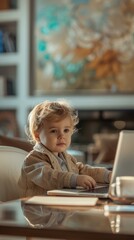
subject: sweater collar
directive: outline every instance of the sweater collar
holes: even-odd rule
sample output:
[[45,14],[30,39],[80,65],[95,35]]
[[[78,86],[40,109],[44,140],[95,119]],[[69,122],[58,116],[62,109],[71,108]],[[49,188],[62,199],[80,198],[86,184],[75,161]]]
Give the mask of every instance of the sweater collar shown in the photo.
[[51,153],[52,155],[52,152],[41,143],[36,143],[36,144],[33,149],[39,152],[47,154],[45,153]]
[[[52,159],[53,159],[54,156],[56,159],[56,156],[47,148],[41,143],[36,143],[36,144],[33,149],[37,151],[45,154],[48,155],[49,158]],[[66,159],[69,155],[66,151],[64,152],[62,152],[63,157]]]
[[[57,168],[57,157],[48,149],[42,144],[41,143],[37,143],[34,147],[33,149],[36,151],[37,151],[46,155],[47,155],[51,163],[54,167],[56,166]],[[66,159],[67,165],[69,169],[69,167],[68,160],[70,159],[70,155],[66,152],[62,152],[63,157]]]

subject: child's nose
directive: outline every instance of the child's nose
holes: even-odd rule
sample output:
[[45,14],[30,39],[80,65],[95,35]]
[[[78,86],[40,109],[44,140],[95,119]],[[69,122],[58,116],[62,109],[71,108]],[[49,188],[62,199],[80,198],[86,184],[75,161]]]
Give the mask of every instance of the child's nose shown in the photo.
[[64,132],[59,132],[58,134],[58,138],[62,138],[64,134],[62,133]]

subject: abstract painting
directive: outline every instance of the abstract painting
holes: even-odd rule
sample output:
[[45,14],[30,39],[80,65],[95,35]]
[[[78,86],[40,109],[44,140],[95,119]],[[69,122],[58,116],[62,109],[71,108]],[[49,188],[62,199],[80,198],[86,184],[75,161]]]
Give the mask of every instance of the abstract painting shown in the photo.
[[83,94],[102,93],[113,93],[134,93],[134,0],[35,0],[34,21],[33,37],[34,41],[33,47],[34,53],[33,72],[35,89],[33,91],[35,95],[46,94],[75,94],[79,93]]

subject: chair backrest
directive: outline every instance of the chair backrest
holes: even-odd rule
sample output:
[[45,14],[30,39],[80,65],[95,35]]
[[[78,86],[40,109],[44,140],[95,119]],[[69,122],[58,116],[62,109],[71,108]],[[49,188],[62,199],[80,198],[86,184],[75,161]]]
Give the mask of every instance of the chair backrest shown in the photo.
[[16,137],[11,137],[5,136],[0,134],[0,147],[1,145],[6,146],[10,146],[19,148],[24,150],[28,152],[29,152],[33,149],[33,145],[28,141],[24,139]]
[[21,168],[24,160],[28,152],[21,149],[15,147],[5,146],[0,146],[0,201],[6,201],[16,199],[20,197],[21,197],[21,190],[18,185],[18,180],[21,172]]

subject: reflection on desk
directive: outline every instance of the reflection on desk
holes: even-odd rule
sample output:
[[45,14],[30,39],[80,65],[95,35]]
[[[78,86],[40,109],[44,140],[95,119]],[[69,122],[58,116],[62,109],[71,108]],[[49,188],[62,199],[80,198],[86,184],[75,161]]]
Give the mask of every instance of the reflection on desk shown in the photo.
[[111,225],[112,232],[115,233],[120,234],[118,233],[132,234],[133,236],[134,232],[134,215],[132,214],[126,214],[128,213],[122,214],[113,214],[113,213],[108,216],[110,225]]
[[108,217],[109,219],[110,225],[113,233],[121,233],[134,234],[134,205],[121,205],[117,204],[119,205],[105,205],[104,210],[104,215]]
[[70,216],[72,215],[72,211],[63,210],[63,209],[50,208],[43,205],[35,205],[25,204],[23,201],[22,204],[22,208],[24,216],[30,225],[35,228],[42,228],[56,226],[61,226],[64,220]]
[[84,210],[66,210],[62,209],[50,208],[43,206],[24,204],[23,202],[22,206],[23,212],[26,219],[31,226],[39,228],[61,226],[67,228],[79,229],[84,230],[104,232],[112,232],[108,218],[104,216],[104,212],[103,209],[92,209],[88,210],[87,208],[84,212]]
[[23,211],[22,213],[21,202],[20,200],[15,200],[17,201],[5,202],[0,204],[0,225],[7,225],[11,226],[13,225],[17,226],[28,225],[28,224],[25,219],[24,216]]
[[41,238],[66,239],[75,239],[80,240],[82,239],[86,240],[91,239],[98,240],[102,239],[115,240],[119,239],[124,240],[134,239],[134,213],[122,213],[124,214],[116,213],[110,213],[107,215],[104,214],[104,202],[99,201],[98,205],[91,207],[58,207],[41,205],[37,204],[38,205],[27,204],[25,200],[18,200],[0,204],[0,235],[28,236]]
[[66,219],[63,224],[66,227],[76,229],[74,228],[81,230],[89,231],[104,232],[108,232],[108,233],[112,232],[109,220],[108,218],[104,216],[104,212],[103,209],[95,209],[93,208],[86,211],[87,212],[76,211],[71,217]]

